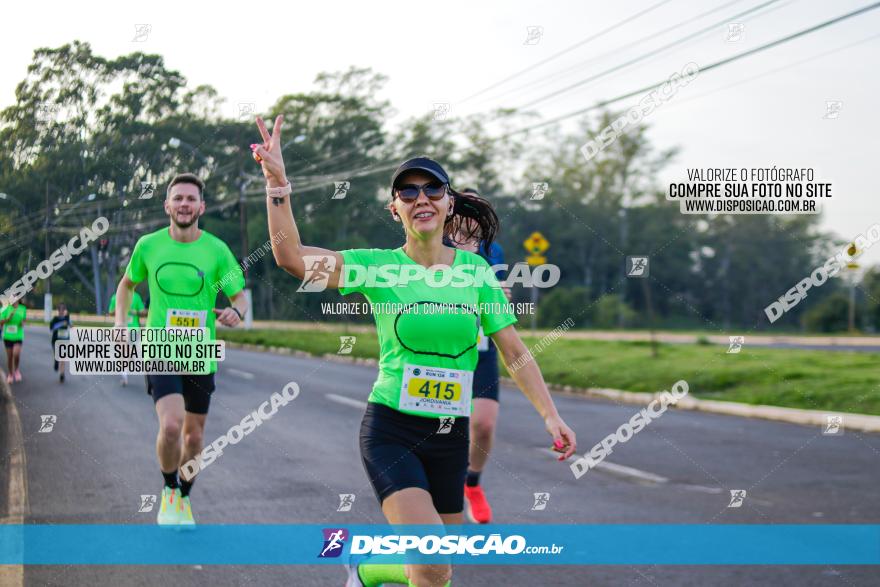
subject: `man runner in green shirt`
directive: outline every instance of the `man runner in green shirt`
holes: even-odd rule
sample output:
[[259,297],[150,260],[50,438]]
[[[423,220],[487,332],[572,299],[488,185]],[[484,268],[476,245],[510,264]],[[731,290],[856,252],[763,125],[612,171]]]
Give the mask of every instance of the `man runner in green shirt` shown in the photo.
[[[133,295],[130,309],[128,315],[129,317],[128,328],[138,328],[140,325],[139,317],[145,312],[145,306],[141,297],[137,291],[132,291]],[[110,298],[108,312],[115,315],[116,297],[115,292]],[[128,380],[128,373],[122,373],[121,378],[123,386],[127,386]]]
[[[129,264],[116,292],[115,327],[126,327],[135,285],[147,279],[151,301],[146,326],[152,328],[183,327],[208,328],[210,340],[215,339],[215,320],[228,327],[238,326],[249,308],[244,293],[244,278],[239,265],[229,248],[224,242],[198,227],[198,219],[205,212],[204,183],[196,175],[185,173],[175,177],[169,184],[164,207],[170,219],[170,226],[141,237],[134,248]],[[209,375],[149,375],[149,383],[158,416],[159,428],[156,449],[164,483],[157,520],[160,525],[195,525],[189,495],[194,478],[187,479],[177,474],[181,465],[197,456],[202,451],[204,427],[214,385],[216,362],[212,361]],[[223,284],[222,290],[233,305],[222,310],[214,308],[217,293],[214,284]]]

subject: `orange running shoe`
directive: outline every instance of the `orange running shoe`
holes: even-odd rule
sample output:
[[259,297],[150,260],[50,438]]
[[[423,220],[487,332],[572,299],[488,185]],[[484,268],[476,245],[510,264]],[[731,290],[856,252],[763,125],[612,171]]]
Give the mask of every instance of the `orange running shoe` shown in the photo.
[[472,487],[465,485],[464,492],[466,503],[466,512],[469,520],[474,523],[483,524],[487,524],[491,522],[492,512],[481,486],[477,485]]

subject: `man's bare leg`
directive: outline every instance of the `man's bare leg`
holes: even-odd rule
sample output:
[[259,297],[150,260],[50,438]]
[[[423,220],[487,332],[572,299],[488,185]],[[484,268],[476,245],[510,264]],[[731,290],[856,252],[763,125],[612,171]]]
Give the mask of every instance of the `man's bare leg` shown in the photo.
[[185,413],[183,395],[174,393],[164,396],[155,403],[159,422],[159,429],[156,446],[157,455],[160,467],[163,473],[176,472],[180,463],[182,451],[181,440]]
[[[178,464],[179,467],[190,460],[195,458],[201,451],[203,447],[204,429],[205,427],[207,414],[196,414],[189,412],[185,412],[183,428],[183,448],[181,457]],[[194,481],[195,476],[187,480],[181,472],[180,478],[181,494],[187,497]]]

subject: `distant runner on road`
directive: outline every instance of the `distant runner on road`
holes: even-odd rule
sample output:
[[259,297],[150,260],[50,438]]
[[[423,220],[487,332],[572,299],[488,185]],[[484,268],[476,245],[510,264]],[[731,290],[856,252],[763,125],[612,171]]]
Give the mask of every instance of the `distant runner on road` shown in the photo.
[[53,351],[54,370],[59,372],[59,381],[64,384],[65,378],[65,371],[66,361],[60,361],[54,360],[54,354],[55,342],[58,340],[69,340],[70,336],[71,320],[66,305],[62,303],[58,305],[58,315],[52,318],[49,325],[51,333],[51,343]]
[[[133,295],[131,305],[128,313],[129,317],[128,327],[137,329],[140,325],[140,316],[145,314],[145,306],[143,300],[137,291],[132,291]],[[115,292],[111,297],[109,302],[108,313],[115,314],[116,298]],[[122,373],[121,380],[123,386],[127,386],[128,382],[128,373]]]
[[24,323],[26,318],[27,310],[21,300],[17,300],[0,311],[0,327],[2,327],[2,335],[7,357],[7,383],[22,382],[22,377],[20,370],[20,363],[21,351],[24,339]]
[[[480,328],[477,346],[479,357],[474,373],[473,390],[473,408],[470,420],[470,437],[469,460],[464,491],[467,517],[474,523],[489,524],[492,519],[492,511],[480,482],[482,473],[491,452],[499,411],[499,372],[497,348],[492,340]],[[445,243],[480,255],[491,266],[504,265],[504,256],[501,246],[496,242],[488,243],[480,237],[480,227],[475,221],[468,219]],[[463,188],[462,193],[479,197],[478,191],[470,188]],[[509,302],[511,296],[509,288],[503,288]],[[504,277],[499,270],[495,275],[500,281]]]

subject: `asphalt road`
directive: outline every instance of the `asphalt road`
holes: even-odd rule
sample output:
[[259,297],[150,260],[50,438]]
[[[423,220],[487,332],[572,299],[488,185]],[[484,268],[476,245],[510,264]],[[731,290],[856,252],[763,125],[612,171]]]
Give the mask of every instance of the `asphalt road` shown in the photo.
[[[694,412],[669,411],[609,456],[610,465],[575,480],[569,469],[547,453],[548,437],[531,405],[518,390],[503,389],[498,439],[483,481],[498,523],[631,524],[670,523],[880,523],[880,436],[846,431],[842,436],[826,436],[817,428]],[[385,523],[360,462],[356,439],[363,407],[375,374],[375,368],[272,354],[232,350],[221,368],[206,431],[206,442],[212,441],[289,381],[299,383],[301,395],[201,473],[193,491],[193,508],[199,523],[264,524],[324,524]],[[28,327],[22,370],[25,380],[12,388],[20,415],[26,453],[30,523],[155,523],[155,513],[138,513],[141,494],[159,494],[162,482],[154,451],[157,420],[141,377],[122,388],[117,377],[72,376],[61,386],[52,368],[48,333]],[[457,567],[453,584],[472,586],[523,585],[875,585],[880,583],[880,570],[870,567],[816,567],[725,566]],[[38,566],[25,569],[25,585],[293,585],[314,586],[343,585],[345,574],[341,567],[185,566]],[[560,412],[577,432],[582,453],[629,418],[639,408],[568,396],[555,396]],[[550,501],[545,511],[531,511],[534,492],[550,491]],[[340,493],[354,493],[357,498],[351,512],[336,512]],[[748,490],[742,508],[728,508],[731,488]],[[58,418],[51,433],[39,433],[42,414]]]

